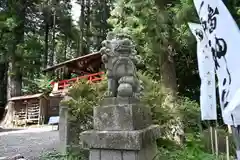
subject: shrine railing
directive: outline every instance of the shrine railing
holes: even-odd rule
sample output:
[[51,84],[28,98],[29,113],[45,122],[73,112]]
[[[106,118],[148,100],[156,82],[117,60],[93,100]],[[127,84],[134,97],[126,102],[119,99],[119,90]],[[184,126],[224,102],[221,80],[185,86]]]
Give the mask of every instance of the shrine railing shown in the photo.
[[[105,73],[103,72],[97,72],[99,73],[90,74],[82,76],[76,77],[71,79],[58,81],[59,82],[51,82],[52,88],[53,86],[53,90],[61,90],[65,89],[70,86],[71,86],[71,84],[78,81],[82,79],[86,79],[88,83],[89,81],[90,83],[94,82],[97,82],[103,80],[104,76]],[[58,88],[54,88],[56,86],[54,85],[58,85],[56,87]]]

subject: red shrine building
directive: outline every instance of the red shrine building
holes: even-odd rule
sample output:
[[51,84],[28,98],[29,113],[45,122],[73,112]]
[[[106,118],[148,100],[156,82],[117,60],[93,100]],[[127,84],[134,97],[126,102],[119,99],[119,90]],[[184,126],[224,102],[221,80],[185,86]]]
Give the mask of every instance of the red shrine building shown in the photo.
[[50,84],[54,87],[53,88],[52,94],[60,94],[66,90],[73,83],[81,79],[85,79],[91,82],[95,82],[103,80],[102,79],[104,74],[105,73],[100,70],[103,68],[103,64],[101,60],[101,54],[98,52],[94,53],[93,53],[76,58],[63,62],[45,69],[43,72],[51,72],[54,76],[57,79]]
[[65,92],[67,92],[69,87],[75,82],[79,80],[84,79],[90,82],[97,82],[102,80],[104,75],[103,68],[103,64],[101,60],[101,54],[98,52],[97,52],[86,55],[62,62],[53,66],[47,68],[42,71],[50,74],[56,79],[51,82],[52,92],[48,95],[43,95],[42,93],[38,93],[34,95],[30,95],[17,97],[12,97],[9,101],[13,106],[14,112],[14,116],[13,121],[17,124],[20,122],[25,124],[29,123],[40,124],[48,123],[49,117],[59,116],[59,104],[63,97]]

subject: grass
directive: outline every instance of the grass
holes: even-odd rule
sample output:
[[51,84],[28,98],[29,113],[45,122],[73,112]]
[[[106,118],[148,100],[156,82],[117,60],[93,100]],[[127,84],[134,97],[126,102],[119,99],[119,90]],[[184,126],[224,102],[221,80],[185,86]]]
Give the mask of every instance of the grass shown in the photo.
[[72,153],[65,155],[60,154],[59,152],[53,151],[54,152],[50,152],[43,154],[40,158],[40,160],[88,160],[88,157],[87,159],[81,151],[79,152],[81,153],[75,154],[77,153]]

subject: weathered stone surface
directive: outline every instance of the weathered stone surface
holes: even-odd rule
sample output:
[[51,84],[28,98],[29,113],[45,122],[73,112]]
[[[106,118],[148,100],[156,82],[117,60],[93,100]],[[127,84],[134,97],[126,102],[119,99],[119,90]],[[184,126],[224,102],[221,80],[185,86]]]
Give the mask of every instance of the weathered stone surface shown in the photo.
[[155,159],[157,160],[157,147],[156,143],[152,143],[145,147],[140,150],[119,150],[101,149],[91,149],[89,159],[92,160],[155,160]]
[[75,122],[71,122],[70,119],[68,112],[68,107],[64,106],[60,106],[60,110],[59,117],[60,115],[59,124],[59,136],[60,144],[59,149],[62,154],[66,154],[69,152],[75,152],[82,148],[81,144],[79,144],[79,142],[80,128],[79,124]]
[[[157,140],[154,140],[154,143],[144,146],[145,147],[140,150],[141,151],[136,152],[136,160],[159,160],[159,158],[157,158],[157,146],[155,141]],[[133,160],[135,159],[130,159]]]
[[90,150],[89,159],[94,160],[100,160],[101,158],[101,150],[97,149],[92,149]]
[[160,137],[160,129],[158,125],[152,125],[142,130],[128,131],[96,131],[94,130],[90,131],[86,131],[82,133],[81,134],[81,139],[85,145],[90,148],[100,149],[110,149],[131,150],[140,150],[143,148],[147,145],[153,143],[156,139]]
[[104,101],[102,106],[98,106],[94,108],[94,128],[95,130],[122,131],[120,130],[125,131],[137,130],[145,128],[152,124],[150,110],[151,109],[138,103],[135,99],[127,98],[109,98],[105,100]]
[[122,154],[120,150],[101,150],[101,160],[122,160]]
[[122,156],[124,160],[135,160],[136,158],[136,151],[123,151]]
[[102,61],[105,65],[106,70],[107,68],[108,85],[108,89],[105,95],[108,97],[138,97],[139,99],[142,90],[141,83],[137,75],[136,63],[137,63],[140,57],[139,55],[136,55],[136,51],[133,43],[131,39],[128,35],[120,34],[109,33],[106,40],[102,42],[102,47],[100,51],[100,52],[102,56]]
[[131,97],[107,97],[105,98],[101,101],[100,107],[101,106],[105,106],[114,105],[129,104],[139,104],[139,99],[138,99]]
[[108,85],[108,89],[105,94],[105,98],[100,105],[94,108],[94,130],[82,132],[79,138],[82,140],[83,144],[90,148],[90,153],[89,160],[153,160],[157,152],[156,147],[156,141],[160,136],[160,127],[157,125],[151,125],[152,122],[150,109],[139,102],[143,88],[142,83],[138,78],[135,63],[138,59],[134,45],[129,36],[121,34],[115,35],[113,32],[107,35],[107,40],[102,42],[103,46],[100,52],[102,55],[102,60],[107,70]]
[[59,117],[60,115],[59,122],[59,134],[60,144],[59,149],[61,153],[66,154],[67,150],[67,124],[68,112],[68,108],[64,106],[60,106],[60,110]]

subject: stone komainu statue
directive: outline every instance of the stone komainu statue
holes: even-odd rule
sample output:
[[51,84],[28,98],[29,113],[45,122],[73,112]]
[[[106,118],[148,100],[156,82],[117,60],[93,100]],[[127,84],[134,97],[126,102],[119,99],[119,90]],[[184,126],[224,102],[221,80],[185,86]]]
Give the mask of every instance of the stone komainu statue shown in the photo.
[[138,79],[137,74],[136,66],[135,65],[138,61],[140,57],[136,54],[135,46],[133,44],[130,37],[126,35],[122,34],[118,34],[116,35],[113,33],[111,31],[108,35],[106,40],[102,42],[102,46],[103,46],[100,51],[102,56],[102,60],[105,65],[105,67],[107,70],[108,85],[108,89],[106,95],[106,96],[113,97],[132,97],[139,98],[140,95],[143,88],[141,84],[142,82]]

